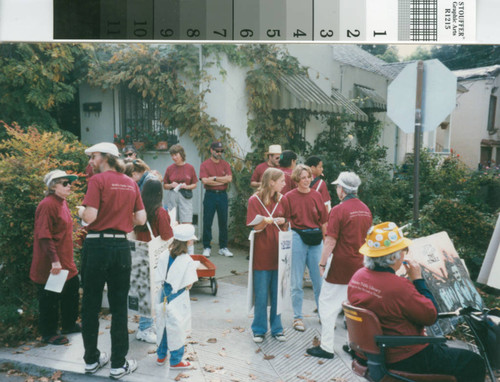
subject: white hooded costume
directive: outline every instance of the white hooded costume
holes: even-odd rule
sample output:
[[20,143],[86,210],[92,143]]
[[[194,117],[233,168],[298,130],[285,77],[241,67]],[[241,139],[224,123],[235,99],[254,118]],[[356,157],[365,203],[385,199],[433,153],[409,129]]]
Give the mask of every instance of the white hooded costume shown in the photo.
[[[189,291],[186,290],[169,303],[161,299],[163,287],[161,287],[155,301],[156,322],[157,334],[157,345],[160,345],[163,335],[163,330],[166,329],[168,350],[172,351],[177,350],[185,344],[187,334],[191,329],[191,313]],[[176,257],[169,270],[168,265],[170,256],[167,250],[160,258],[156,270],[156,279],[161,285],[165,282],[171,285],[173,294],[197,281],[196,264],[188,254],[183,254]]]

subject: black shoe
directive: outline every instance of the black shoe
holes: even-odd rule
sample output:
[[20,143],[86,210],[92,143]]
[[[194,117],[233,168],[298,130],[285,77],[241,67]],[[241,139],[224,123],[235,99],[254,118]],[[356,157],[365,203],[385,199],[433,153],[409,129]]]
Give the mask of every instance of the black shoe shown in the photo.
[[61,334],[66,334],[79,333],[82,331],[81,324],[77,323],[75,323],[72,327],[68,328],[64,328],[61,330]]
[[315,346],[317,347],[313,347],[306,350],[307,354],[311,355],[311,356],[329,359],[333,359],[334,358],[334,354],[326,351],[321,348],[320,346]]
[[354,351],[350,348],[348,344],[344,344],[342,347],[343,351],[351,355],[352,356],[354,356]]

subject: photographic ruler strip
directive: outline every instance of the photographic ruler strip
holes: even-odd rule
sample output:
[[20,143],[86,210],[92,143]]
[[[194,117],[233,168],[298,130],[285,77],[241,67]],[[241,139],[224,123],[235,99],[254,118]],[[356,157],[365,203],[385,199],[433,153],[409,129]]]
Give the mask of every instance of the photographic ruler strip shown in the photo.
[[257,0],[71,0],[54,0],[54,39],[128,40],[195,41],[283,41],[292,42],[309,41],[354,42],[395,42],[399,41],[420,42],[474,42],[476,35],[476,0]]

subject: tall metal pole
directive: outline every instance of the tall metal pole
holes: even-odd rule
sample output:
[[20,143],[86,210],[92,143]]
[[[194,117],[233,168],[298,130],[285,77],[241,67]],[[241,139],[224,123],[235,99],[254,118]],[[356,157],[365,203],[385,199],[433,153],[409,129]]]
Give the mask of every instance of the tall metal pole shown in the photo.
[[420,60],[417,64],[417,78],[416,101],[415,123],[414,142],[414,174],[413,195],[414,199],[413,218],[415,227],[419,227],[419,177],[421,136],[422,126],[422,101],[423,85],[424,63]]

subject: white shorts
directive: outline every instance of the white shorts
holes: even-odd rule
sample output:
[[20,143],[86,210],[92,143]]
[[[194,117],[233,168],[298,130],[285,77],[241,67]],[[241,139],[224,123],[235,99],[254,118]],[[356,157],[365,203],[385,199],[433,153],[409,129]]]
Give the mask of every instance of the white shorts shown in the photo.
[[167,194],[166,201],[169,211],[170,210],[176,207],[177,209],[177,218],[180,223],[192,223],[193,212],[193,208],[192,199],[187,199],[182,196],[180,192],[176,192],[172,190],[167,190]]

